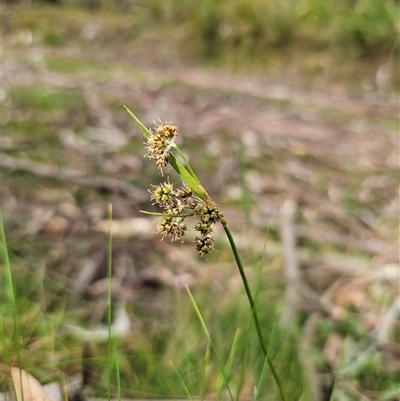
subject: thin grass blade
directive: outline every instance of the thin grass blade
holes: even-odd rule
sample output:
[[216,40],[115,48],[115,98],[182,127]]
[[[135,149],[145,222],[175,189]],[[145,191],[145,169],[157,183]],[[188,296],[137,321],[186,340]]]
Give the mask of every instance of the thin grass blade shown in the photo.
[[128,113],[138,126],[143,133],[147,138],[151,138],[152,136],[152,134],[150,130],[144,126],[141,122],[127,107],[128,106],[124,106],[124,107]]
[[170,362],[178,376],[185,390],[191,401],[193,401],[193,398],[191,394],[182,377],[177,369],[174,364],[170,361]]
[[199,309],[193,296],[188,286],[186,284],[186,290],[188,294],[190,300],[197,316],[205,334],[210,343],[212,349],[216,356],[218,364],[219,364],[222,375],[223,375],[224,383],[228,391],[231,401],[234,401],[233,395],[230,388],[225,370],[215,346],[213,342],[204,320]]

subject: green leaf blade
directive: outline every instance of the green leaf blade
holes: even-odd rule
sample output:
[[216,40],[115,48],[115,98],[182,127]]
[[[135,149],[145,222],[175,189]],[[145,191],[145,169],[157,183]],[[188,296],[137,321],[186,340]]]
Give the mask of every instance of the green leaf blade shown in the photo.
[[141,121],[126,107],[128,106],[124,106],[126,110],[128,113],[138,126],[142,132],[147,138],[151,138],[153,135],[149,129],[145,127]]
[[207,193],[202,186],[199,180],[192,175],[176,158],[172,153],[170,156],[169,163],[173,168],[182,180],[193,192],[195,194],[201,199],[206,202],[208,197]]

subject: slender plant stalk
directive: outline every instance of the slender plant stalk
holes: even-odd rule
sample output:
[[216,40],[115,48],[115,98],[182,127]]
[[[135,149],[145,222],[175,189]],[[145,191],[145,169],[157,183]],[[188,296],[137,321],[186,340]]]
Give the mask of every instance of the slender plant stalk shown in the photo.
[[265,379],[267,373],[268,367],[268,360],[269,359],[265,358],[261,372],[257,386],[257,390],[255,395],[255,399],[258,399],[262,384]]
[[[9,302],[12,308],[13,314],[13,325],[14,323],[13,337],[17,350],[17,357],[19,370],[20,388],[22,399],[24,399],[24,390],[22,376],[22,369],[23,365],[22,354],[22,340],[19,323],[18,314],[16,293],[14,287],[10,262],[8,252],[7,244],[3,222],[2,212],[0,214],[0,262],[4,264],[5,277],[8,294]],[[13,379],[12,384],[15,396],[17,394],[14,381]],[[0,334],[4,337],[4,332]],[[3,321],[1,325],[3,329]]]
[[203,382],[201,394],[201,400],[204,400],[205,396],[206,398],[207,384],[207,367],[209,363],[210,359],[210,343],[208,340],[206,347],[206,351],[204,357],[204,369],[202,373],[203,377]]
[[193,401],[193,398],[190,392],[190,391],[184,381],[183,378],[178,370],[175,366],[171,360],[170,362],[178,376],[187,394],[191,401]]
[[[195,238],[195,245],[199,256],[204,256],[214,249],[214,242],[211,225],[217,223],[221,223],[227,236],[241,276],[252,312],[261,348],[278,387],[282,401],[285,401],[282,385],[264,343],[261,328],[256,311],[253,297],[234,240],[223,215],[204,189],[185,156],[174,141],[178,131],[177,127],[171,123],[161,123],[152,131],[146,128],[132,112],[125,107],[147,139],[146,144],[147,156],[156,163],[162,175],[165,168],[169,163],[187,187],[175,192],[173,186],[168,182],[156,187],[152,194],[152,199],[165,209],[162,219],[157,229],[163,236],[171,235],[174,240],[180,239],[184,236],[187,226],[183,222],[185,218],[193,215],[201,221],[194,228],[201,234]],[[200,320],[209,339],[211,341],[209,334],[198,311]],[[182,216],[182,210],[191,209],[192,213]],[[170,152],[175,151],[180,157],[183,164]],[[194,302],[189,290],[190,299]],[[210,345],[214,348],[212,341]]]
[[257,314],[254,306],[254,302],[245,272],[239,255],[233,238],[231,233],[226,222],[222,222],[223,227],[227,236],[235,258],[245,289],[248,299],[252,312],[257,332],[261,348],[265,356],[267,355],[267,351],[264,342]]
[[[15,344],[19,345],[20,339],[20,334],[18,320],[18,316],[16,295],[14,287],[10,262],[9,258],[7,245],[2,216],[0,212],[0,242],[1,258],[0,260],[4,266],[4,270],[6,283],[6,287],[8,291],[8,301],[12,309],[13,316],[13,320],[14,328],[13,333]],[[20,361],[20,353],[18,352],[18,361],[20,365]],[[18,345],[18,350],[21,348]],[[3,279],[3,277],[0,278]]]
[[228,380],[226,372],[218,353],[210,334],[199,309],[193,296],[188,286],[186,284],[186,290],[188,294],[193,307],[194,307],[196,314],[197,315],[204,332],[214,353],[216,357],[221,370],[224,381],[225,384],[229,394],[231,401],[234,401],[233,395],[230,389]]
[[109,233],[108,244],[107,267],[108,284],[107,305],[107,315],[108,337],[108,400],[112,399],[111,398],[111,382],[112,360],[112,327],[111,329],[112,321],[112,204],[110,203],[108,207]]
[[260,325],[253,298],[243,266],[232,235],[228,227],[228,225],[224,219],[221,223],[227,236],[233,253],[244,285],[247,297],[251,308],[254,321],[259,340],[259,342],[265,357],[273,375],[279,390],[282,400],[285,401],[285,398],[281,382],[274,366],[267,352],[266,346],[265,346]]
[[116,369],[117,387],[117,397],[118,401],[121,401],[122,393],[121,381],[120,376],[119,359],[120,358],[117,358],[116,363]]
[[237,385],[237,392],[236,401],[240,401],[240,397],[241,393],[245,380],[247,361],[249,351],[250,335],[252,323],[252,319],[249,319],[247,331],[247,335],[245,349],[244,354],[242,360],[243,362],[241,368],[239,379],[239,381]]
[[[228,377],[231,375],[233,363],[234,363],[234,358],[237,350],[240,337],[240,329],[239,327],[236,331],[230,351],[227,362],[225,365],[225,371]],[[224,383],[221,383],[219,390],[216,394],[222,394],[223,387]]]

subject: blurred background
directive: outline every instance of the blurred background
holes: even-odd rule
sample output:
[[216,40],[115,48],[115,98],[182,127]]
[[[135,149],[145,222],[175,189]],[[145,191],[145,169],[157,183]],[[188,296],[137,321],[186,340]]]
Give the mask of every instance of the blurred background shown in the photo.
[[[179,126],[178,143],[211,196],[221,206],[239,246],[251,285],[257,296],[257,306],[270,353],[285,384],[287,400],[399,400],[399,270],[399,2],[395,0],[282,0],[163,0],[57,0],[41,1],[9,0],[1,3],[1,207],[16,296],[21,338],[17,348],[6,280],[2,280],[2,362],[26,369],[44,384],[65,377],[78,379],[87,396],[107,396],[107,376],[119,364],[122,394],[129,398],[182,398],[187,395],[175,367],[192,394],[219,400],[222,377],[184,288],[189,284],[222,359],[232,361],[231,385],[240,400],[254,399],[255,385],[259,390],[258,399],[279,400],[270,372],[260,378],[263,365],[240,277],[222,230],[217,230],[216,253],[199,260],[191,244],[160,240],[153,217],[140,214],[140,210],[156,211],[147,189],[161,181],[157,168],[144,156],[143,138],[122,105],[126,105],[148,128],[160,120],[172,121]],[[113,205],[113,291],[115,342],[114,360],[107,362],[106,313],[109,221],[106,207]]]

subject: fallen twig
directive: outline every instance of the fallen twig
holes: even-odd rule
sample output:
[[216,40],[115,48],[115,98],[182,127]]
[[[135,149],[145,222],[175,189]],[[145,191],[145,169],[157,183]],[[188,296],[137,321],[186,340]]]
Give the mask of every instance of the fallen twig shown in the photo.
[[295,313],[295,309],[294,307],[298,293],[298,287],[300,284],[300,279],[298,255],[296,248],[296,240],[294,230],[294,219],[296,211],[296,203],[291,199],[287,199],[283,204],[281,210],[281,237],[285,262],[286,289],[285,294],[285,306],[281,315],[280,322],[284,327],[288,327]]
[[41,177],[51,178],[63,181],[66,181],[98,189],[105,189],[128,197],[136,200],[137,201],[142,201],[148,198],[147,192],[131,184],[126,183],[118,179],[94,175],[88,175],[76,170],[63,168],[46,164],[35,162],[28,160],[16,158],[1,152],[0,157],[0,166],[8,169],[28,172]]
[[[294,225],[294,231],[297,238],[303,238],[318,243],[329,244],[347,249],[351,245],[352,250],[361,250],[373,255],[381,255],[390,260],[397,260],[398,253],[396,247],[379,237],[371,238],[366,237],[360,233],[356,238],[327,228],[307,227],[303,225]],[[272,205],[268,205],[261,197],[255,197],[257,204],[261,210],[261,214],[256,214],[252,220],[252,225],[259,228],[263,228],[267,226],[274,229],[279,228],[279,224],[274,217],[277,212],[276,208]]]

